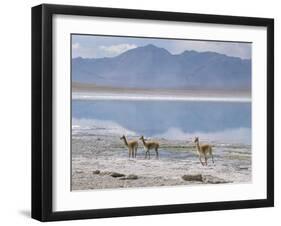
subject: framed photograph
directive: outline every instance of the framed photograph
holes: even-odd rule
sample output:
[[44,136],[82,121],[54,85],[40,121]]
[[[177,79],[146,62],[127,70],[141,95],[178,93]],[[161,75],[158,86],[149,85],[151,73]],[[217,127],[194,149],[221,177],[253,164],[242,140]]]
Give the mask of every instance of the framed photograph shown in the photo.
[[130,216],[140,215],[265,207],[274,206],[274,19],[152,11],[43,4],[32,8],[32,217],[41,221]]

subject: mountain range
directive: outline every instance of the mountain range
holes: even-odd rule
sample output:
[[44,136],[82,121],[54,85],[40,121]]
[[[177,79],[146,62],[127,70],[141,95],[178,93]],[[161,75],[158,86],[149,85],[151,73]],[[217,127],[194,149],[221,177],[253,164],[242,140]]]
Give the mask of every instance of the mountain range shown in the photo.
[[226,89],[251,90],[251,59],[242,59],[238,57],[233,57],[214,52],[209,52],[185,51],[180,54],[172,54],[165,49],[150,44],[148,45],[131,49],[115,57],[105,58],[82,58],[80,57],[72,59],[72,81],[81,83],[94,84],[98,86],[106,86],[126,88],[157,88],[186,89],[190,88],[207,89]]

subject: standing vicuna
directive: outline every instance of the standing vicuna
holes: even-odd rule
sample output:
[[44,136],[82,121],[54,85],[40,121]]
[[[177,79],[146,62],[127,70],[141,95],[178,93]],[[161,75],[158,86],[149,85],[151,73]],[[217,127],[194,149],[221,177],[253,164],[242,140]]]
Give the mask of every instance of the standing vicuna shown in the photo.
[[156,153],[156,157],[158,160],[159,156],[158,152],[159,144],[160,143],[153,141],[145,141],[144,137],[142,136],[141,135],[140,140],[142,140],[144,147],[146,151],[145,158],[147,158],[147,154],[149,154],[149,160],[150,158],[150,150],[153,149],[154,149]]
[[212,151],[212,149],[211,145],[207,144],[204,144],[200,145],[199,142],[199,138],[197,137],[196,136],[194,142],[196,143],[197,151],[198,151],[199,159],[202,165],[204,166],[204,165],[201,159],[201,156],[204,155],[205,159],[205,164],[207,167],[207,156],[208,154],[211,155],[213,164],[214,162]]
[[132,155],[132,158],[136,158],[138,145],[138,141],[128,141],[125,136],[124,134],[120,139],[121,140],[123,140],[125,145],[128,149],[129,153],[129,159]]

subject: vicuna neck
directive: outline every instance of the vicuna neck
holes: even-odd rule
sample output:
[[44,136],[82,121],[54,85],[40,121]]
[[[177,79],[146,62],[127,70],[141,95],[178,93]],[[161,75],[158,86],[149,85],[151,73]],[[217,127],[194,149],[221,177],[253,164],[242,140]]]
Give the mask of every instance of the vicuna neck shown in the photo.
[[128,146],[128,143],[125,137],[123,139],[126,146]]
[[141,139],[144,145],[146,145],[145,140],[143,139]]
[[197,141],[196,144],[197,148],[200,149],[199,141]]

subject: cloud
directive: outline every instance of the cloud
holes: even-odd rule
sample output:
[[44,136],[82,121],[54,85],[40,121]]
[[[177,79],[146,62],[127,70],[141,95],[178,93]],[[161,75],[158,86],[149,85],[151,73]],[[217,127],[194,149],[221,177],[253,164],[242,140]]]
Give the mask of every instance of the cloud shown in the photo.
[[245,59],[251,59],[251,43],[227,42],[220,41],[186,40],[157,39],[141,38],[110,37],[108,36],[84,36],[74,35],[72,41],[72,57],[95,58],[114,57],[128,50],[149,44],[153,44],[166,49],[173,54],[179,54],[186,50],[194,50],[200,52],[212,51],[230,56],[239,57]]
[[131,44],[117,44],[119,45],[104,46],[104,45],[99,47],[100,50],[103,51],[105,56],[111,57],[116,56],[128,50],[135,48],[137,48],[137,45]]
[[75,49],[76,50],[80,48],[80,44],[78,43],[73,43],[72,45],[72,49]]
[[114,57],[128,50],[135,48],[139,47],[138,46],[134,44],[126,44],[106,45],[97,45],[99,46],[91,45],[85,45],[85,43],[80,44],[79,42],[74,42],[72,45],[72,56],[73,58],[77,57],[92,58],[113,57]]

